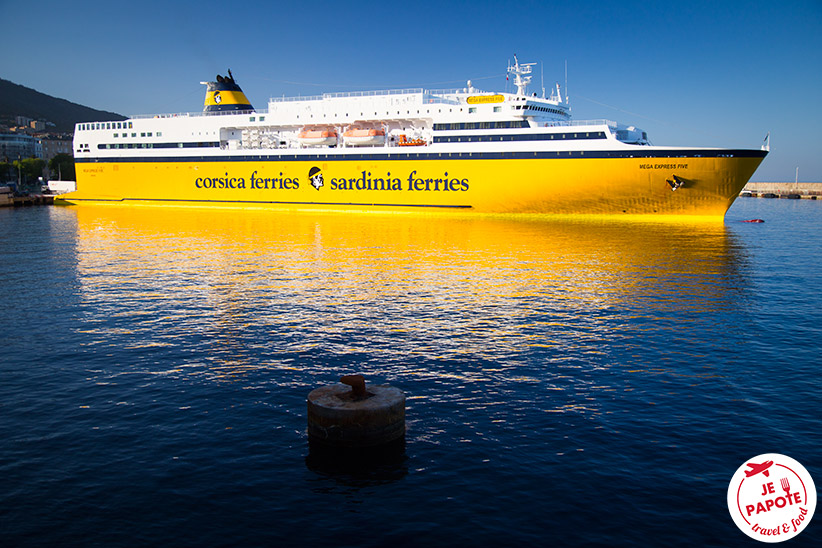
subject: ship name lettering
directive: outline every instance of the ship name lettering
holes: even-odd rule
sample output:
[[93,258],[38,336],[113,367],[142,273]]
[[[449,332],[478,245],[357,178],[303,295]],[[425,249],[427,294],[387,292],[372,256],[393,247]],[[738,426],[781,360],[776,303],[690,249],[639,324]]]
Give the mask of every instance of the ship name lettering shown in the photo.
[[685,163],[660,163],[656,164],[644,163],[639,165],[639,169],[688,169],[689,164]]
[[246,186],[244,178],[228,177],[228,173],[226,172],[224,177],[213,177],[197,178],[195,181],[196,188],[209,189],[221,189],[225,188],[236,189],[245,189]]
[[294,178],[284,177],[282,172],[279,173],[279,177],[273,178],[269,177],[263,178],[257,176],[258,171],[254,171],[251,175],[250,180],[250,185],[252,189],[274,189],[295,190],[299,188],[299,180]]
[[331,190],[402,190],[401,184],[401,180],[397,178],[391,178],[390,171],[385,178],[371,178],[371,172],[363,171],[361,177],[357,178],[349,178],[335,177],[330,180]]
[[443,178],[428,178],[424,179],[415,177],[417,172],[413,171],[409,176],[408,181],[408,191],[467,191],[469,187],[468,179],[448,178],[448,174],[446,171]]

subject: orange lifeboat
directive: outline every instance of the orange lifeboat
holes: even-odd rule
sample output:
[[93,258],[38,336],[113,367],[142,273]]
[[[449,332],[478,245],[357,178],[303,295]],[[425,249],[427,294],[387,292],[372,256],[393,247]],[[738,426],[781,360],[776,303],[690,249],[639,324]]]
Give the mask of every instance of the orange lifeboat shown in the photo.
[[423,146],[428,145],[426,141],[422,139],[407,139],[406,134],[399,135],[398,146]]
[[385,131],[381,129],[371,129],[353,128],[346,130],[343,134],[343,138],[346,144],[352,146],[374,146],[384,144],[385,140]]
[[298,136],[298,140],[302,146],[333,146],[337,144],[338,136],[337,132],[334,130],[320,129],[303,129]]

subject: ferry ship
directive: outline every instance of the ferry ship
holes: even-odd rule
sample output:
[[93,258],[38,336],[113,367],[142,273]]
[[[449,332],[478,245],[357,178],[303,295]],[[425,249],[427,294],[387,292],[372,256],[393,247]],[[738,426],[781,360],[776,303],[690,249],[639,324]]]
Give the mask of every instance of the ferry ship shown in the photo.
[[521,63],[515,58],[507,70],[517,91],[487,92],[476,89],[469,80],[465,88],[449,90],[408,89],[269,99],[268,110],[255,110],[230,72],[207,83],[203,112],[132,117],[124,121],[77,123],[74,138],[77,190],[59,197],[67,204],[94,202],[157,203],[309,209],[462,211],[491,214],[560,214],[692,216],[722,218],[769,150],[654,146],[641,129],[607,120],[574,121],[560,86],[540,95],[528,91],[535,63]]

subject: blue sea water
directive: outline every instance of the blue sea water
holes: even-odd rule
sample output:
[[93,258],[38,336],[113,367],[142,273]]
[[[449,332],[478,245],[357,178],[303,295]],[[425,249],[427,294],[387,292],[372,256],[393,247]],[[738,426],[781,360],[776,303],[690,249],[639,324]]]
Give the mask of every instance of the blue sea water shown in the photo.
[[[781,453],[796,459],[822,484],[822,385],[818,372],[822,342],[822,202],[740,198],[722,223],[635,223],[336,213],[100,206],[0,209],[0,279],[3,283],[0,365],[0,546],[516,546],[758,546],[733,524],[725,499],[735,469],[759,453]],[[311,461],[306,434],[306,394],[359,371],[371,383],[399,386],[408,396],[406,445],[401,458],[371,466],[339,466]],[[818,515],[791,546],[817,546],[822,529]]]

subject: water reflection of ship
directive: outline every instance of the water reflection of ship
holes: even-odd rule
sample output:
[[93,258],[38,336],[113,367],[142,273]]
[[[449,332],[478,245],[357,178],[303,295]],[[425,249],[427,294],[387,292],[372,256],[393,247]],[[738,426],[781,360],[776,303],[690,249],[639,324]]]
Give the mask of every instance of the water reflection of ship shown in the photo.
[[[688,223],[608,223],[592,221],[558,221],[379,214],[354,216],[332,213],[277,213],[251,210],[238,217],[230,210],[171,208],[132,208],[99,206],[77,209],[79,281],[87,295],[117,287],[137,287],[145,298],[163,298],[163,308],[173,310],[232,358],[226,370],[236,373],[261,367],[258,353],[247,346],[250,332],[274,338],[295,357],[320,346],[334,352],[361,353],[390,344],[387,333],[406,332],[424,349],[426,341],[459,338],[459,348],[443,351],[486,353],[485,339],[460,336],[492,324],[498,331],[498,343],[515,351],[535,342],[522,326],[535,321],[562,322],[586,313],[588,334],[607,341],[612,327],[598,324],[602,312],[621,308],[688,307],[682,311],[691,314],[738,306],[734,299],[744,285],[739,278],[740,253],[731,236],[722,224]],[[346,334],[369,333],[370,348],[361,348]],[[105,272],[106,287],[98,286]],[[287,367],[302,366],[290,360]],[[685,294],[687,299],[668,298]]]

